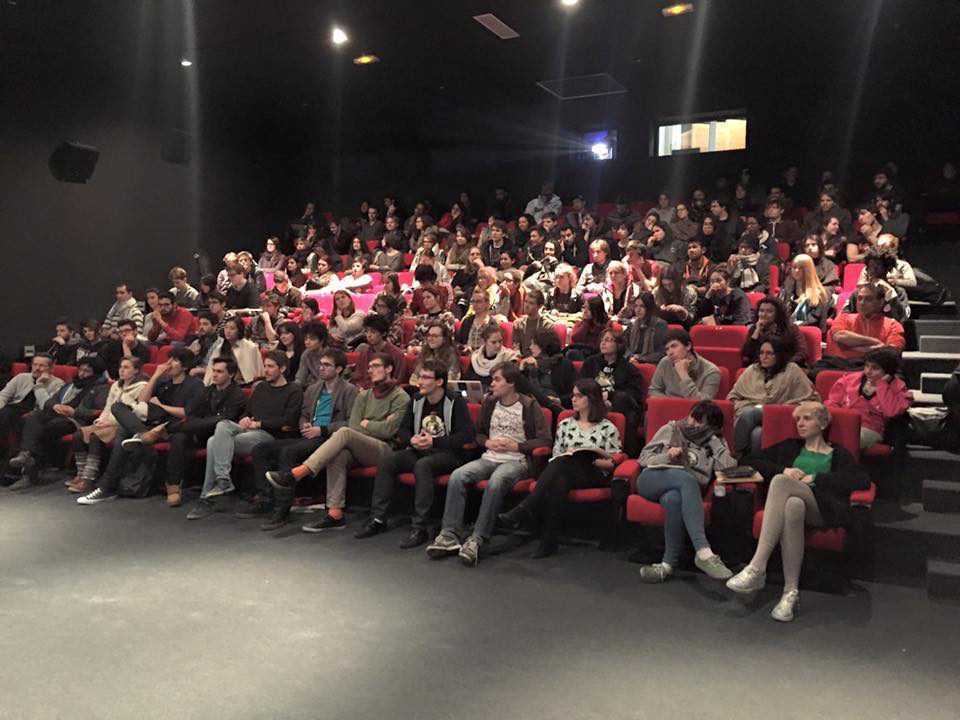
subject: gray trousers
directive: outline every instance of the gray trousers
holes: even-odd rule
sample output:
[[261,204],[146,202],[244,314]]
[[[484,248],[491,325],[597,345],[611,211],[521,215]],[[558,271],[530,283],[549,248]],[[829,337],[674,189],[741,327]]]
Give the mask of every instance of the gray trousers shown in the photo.
[[474,528],[473,535],[486,540],[491,537],[497,514],[504,499],[518,481],[530,474],[526,460],[498,463],[480,458],[455,469],[449,480],[441,529],[453,531],[461,539],[464,533],[464,516],[468,486],[473,485],[482,480],[489,479],[489,483],[484,491],[478,516]]
[[244,430],[235,421],[223,420],[217,424],[214,434],[208,439],[205,475],[200,498],[205,498],[212,495],[219,495],[233,491],[235,487],[231,479],[232,464],[235,454],[249,454],[257,445],[274,440],[270,433],[261,429]]

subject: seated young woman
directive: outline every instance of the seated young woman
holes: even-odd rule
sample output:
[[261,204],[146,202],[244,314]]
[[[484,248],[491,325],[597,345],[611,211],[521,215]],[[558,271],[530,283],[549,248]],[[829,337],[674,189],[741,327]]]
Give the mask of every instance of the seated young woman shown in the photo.
[[[626,359],[623,333],[608,327],[601,334],[599,344],[599,352],[585,360],[580,371],[580,377],[594,379],[601,385],[606,399],[613,411],[622,413],[626,417],[627,427],[634,428],[640,426],[646,394],[646,389],[643,377],[639,370]],[[636,432],[627,434],[626,448],[632,457],[639,449]]]
[[836,264],[848,263],[848,247],[852,245],[852,253],[860,253],[856,242],[850,243],[842,231],[839,219],[835,217],[830,217],[824,226],[820,228],[818,234],[824,257]]
[[660,316],[659,309],[651,292],[643,292],[636,297],[633,306],[633,319],[625,330],[626,340],[626,357],[636,365],[646,363],[656,365],[666,355],[666,342],[669,324]]
[[836,527],[848,524],[850,493],[870,487],[868,474],[845,448],[830,444],[823,435],[831,421],[830,411],[820,402],[803,402],[793,411],[799,439],[784,440],[745,459],[745,463],[757,469],[769,484],[760,535],[754,556],[745,568],[727,582],[727,588],[741,594],[754,594],[765,587],[767,564],[776,546],[780,544],[784,578],[783,594],[771,613],[773,619],[787,623],[795,618],[799,600],[799,581],[804,551],[806,527]]
[[453,276],[459,271],[467,267],[469,262],[469,252],[472,247],[475,247],[466,226],[458,225],[455,230],[454,235],[454,239],[446,258],[445,266],[449,274]]
[[397,347],[403,347],[403,319],[406,306],[404,299],[399,293],[395,295],[387,292],[382,292],[375,298],[372,308],[373,312],[383,317],[387,322],[389,327],[386,337],[387,341]]
[[452,337],[455,326],[456,320],[452,313],[442,308],[443,295],[437,286],[426,286],[422,288],[421,301],[422,313],[416,316],[416,323],[412,339],[408,349],[416,353],[424,343],[427,332],[434,322],[440,322],[447,327],[448,332]]
[[471,352],[483,346],[483,334],[488,326],[499,327],[499,323],[506,319],[491,313],[489,294],[481,289],[475,289],[472,295],[469,310],[461,322],[455,336],[456,340],[466,351]]
[[519,366],[523,373],[520,392],[532,395],[542,407],[550,409],[555,416],[565,408],[570,408],[570,399],[576,375],[572,362],[563,355],[559,340],[555,332],[550,329],[540,329],[535,335],[530,347],[530,356],[522,359]]
[[[551,461],[540,474],[534,492],[511,511],[497,516],[501,525],[510,529],[516,529],[533,520],[540,520],[541,536],[539,545],[532,558],[543,558],[555,554],[558,549],[558,537],[568,492],[573,489],[604,486],[609,483],[609,478],[621,453],[620,435],[616,427],[607,417],[607,408],[602,389],[594,379],[581,379],[575,383],[572,393],[573,416],[558,423]],[[577,448],[598,448],[602,453],[576,452]]]
[[499,326],[489,325],[482,332],[483,346],[470,354],[470,361],[466,371],[461,378],[465,380],[479,380],[486,391],[492,379],[491,374],[496,367],[503,363],[516,360],[519,356],[517,350],[503,347],[503,333]]
[[361,264],[362,269],[366,269],[370,264],[372,260],[371,256],[365,243],[358,237],[354,237],[351,243],[350,253],[348,253],[349,261],[351,265],[357,262]]
[[360,260],[355,258],[352,262],[350,272],[344,275],[339,284],[339,289],[348,290],[355,293],[363,293],[371,290],[373,286],[373,280],[371,276],[365,272],[365,264]]
[[393,272],[401,272],[404,268],[404,261],[402,249],[402,240],[399,235],[394,235],[385,235],[381,242],[382,247],[377,251],[369,265],[370,270],[382,273]]
[[799,329],[790,319],[786,309],[780,300],[769,296],[763,298],[758,304],[755,323],[749,326],[747,338],[741,349],[742,366],[746,368],[757,361],[760,345],[764,339],[772,337],[779,338],[789,350],[791,361],[803,367],[807,364],[807,347],[805,339]]
[[[815,233],[810,233],[804,238],[801,249],[802,253],[809,256],[813,262],[818,280],[831,293],[839,292],[841,283],[838,267],[834,261],[826,255],[823,236]],[[785,285],[792,280],[789,274],[784,281]]]
[[631,318],[635,301],[642,291],[639,285],[631,281],[627,267],[623,262],[616,260],[609,263],[607,269],[607,280],[601,295],[606,311],[611,320],[623,322]]
[[590,355],[599,351],[600,336],[609,325],[609,321],[602,298],[598,294],[588,298],[583,306],[582,319],[575,323],[572,329],[568,351],[573,359],[577,359]]
[[799,254],[794,258],[789,275],[779,293],[779,298],[790,317],[792,324],[818,327],[824,335],[827,329],[827,320],[833,307],[833,294],[820,281],[814,261],[808,254]]
[[203,381],[206,386],[213,383],[213,373],[212,364],[215,359],[222,356],[233,356],[237,364],[237,372],[236,381],[242,385],[252,384],[255,380],[263,377],[263,362],[259,346],[248,338],[249,330],[240,317],[230,317],[224,322],[221,332],[221,338],[214,343],[209,352],[209,361]]
[[882,441],[888,421],[904,414],[913,402],[913,396],[902,379],[897,376],[900,371],[900,355],[894,348],[882,347],[867,352],[864,357],[864,367],[862,371],[845,373],[833,385],[826,401],[827,408],[853,410],[861,417],[860,448],[867,449]]
[[739,456],[760,448],[763,412],[763,406],[767,404],[797,404],[807,401],[821,399],[803,369],[790,360],[792,350],[779,337],[768,337],[761,341],[758,351],[758,359],[741,374],[728,395],[728,399],[733,402],[735,410],[734,451]]
[[350,293],[342,289],[334,292],[333,297],[334,311],[330,319],[329,332],[331,343],[337,346],[350,348],[362,341],[364,332],[363,327],[363,320],[365,313],[357,309]]
[[664,267],[659,276],[660,282],[654,293],[654,299],[660,311],[660,316],[669,324],[679,324],[688,328],[695,323],[700,314],[699,309],[700,299],[696,289],[688,284],[677,266]]
[[280,324],[278,331],[278,344],[277,349],[284,353],[287,358],[287,366],[284,370],[284,375],[289,382],[295,381],[302,354],[305,348],[301,328],[297,323],[287,321]]
[[421,347],[410,378],[410,384],[415,387],[419,386],[418,378],[420,369],[429,361],[438,362],[445,368],[448,381],[452,382],[460,379],[461,371],[460,358],[449,326],[441,320],[433,319],[428,321],[423,343]]
[[705,296],[706,303],[705,307],[706,313],[700,323],[707,325],[750,325],[752,313],[749,299],[744,291],[737,287],[732,287],[730,272],[724,267],[716,267],[710,274],[710,286]]
[[576,286],[576,274],[572,266],[562,262],[556,268],[553,274],[553,287],[546,294],[546,301],[545,308],[553,319],[571,324],[577,320],[582,312],[584,303],[582,294]]
[[638,478],[636,489],[639,495],[662,506],[667,517],[664,525],[665,547],[662,562],[643,566],[641,570],[641,581],[647,583],[662,583],[670,578],[678,566],[684,545],[684,530],[695,547],[695,566],[713,579],[726,580],[733,574],[713,551],[705,535],[702,492],[715,478],[715,473],[737,465],[723,436],[724,415],[713,401],[703,400],[694,405],[686,419],[668,422],[659,429],[640,453],[639,460],[644,469]]

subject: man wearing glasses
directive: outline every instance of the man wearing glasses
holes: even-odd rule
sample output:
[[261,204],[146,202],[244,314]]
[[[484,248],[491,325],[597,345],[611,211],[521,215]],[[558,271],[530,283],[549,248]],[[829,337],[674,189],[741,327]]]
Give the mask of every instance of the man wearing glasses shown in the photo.
[[[339,349],[332,348],[323,351],[318,364],[319,379],[305,389],[299,427],[300,438],[278,439],[258,445],[253,449],[254,468],[278,467],[286,471],[300,463],[321,446],[335,432],[348,424],[350,413],[358,392],[357,387],[341,378],[347,364],[346,355]],[[262,484],[259,499],[236,512],[236,517],[243,519],[254,518],[273,512],[271,517],[260,526],[261,530],[269,531],[278,529],[287,523],[294,498],[293,488],[273,491],[273,502],[269,502],[272,486],[262,481],[265,476],[255,475],[257,482]],[[328,517],[335,521],[342,521],[343,511],[341,507],[331,508],[328,497]]]
[[298,479],[319,474],[321,470],[326,469],[327,483],[326,505],[328,513],[323,520],[303,528],[307,532],[318,532],[329,529],[337,529],[346,525],[342,510],[345,506],[347,471],[353,465],[378,466],[391,451],[402,419],[410,402],[410,397],[392,377],[393,361],[388,354],[374,354],[367,365],[372,387],[358,393],[353,403],[348,425],[338,429],[313,452],[303,463],[289,470],[271,471],[265,474],[267,481],[278,491],[292,491]]

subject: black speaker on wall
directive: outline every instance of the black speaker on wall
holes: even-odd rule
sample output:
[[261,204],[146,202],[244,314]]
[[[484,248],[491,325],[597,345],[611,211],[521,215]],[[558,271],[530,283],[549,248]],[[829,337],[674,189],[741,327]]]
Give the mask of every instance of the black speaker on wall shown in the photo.
[[49,160],[49,167],[52,174],[59,182],[86,183],[92,175],[99,158],[100,152],[97,148],[74,142],[63,141],[53,151]]

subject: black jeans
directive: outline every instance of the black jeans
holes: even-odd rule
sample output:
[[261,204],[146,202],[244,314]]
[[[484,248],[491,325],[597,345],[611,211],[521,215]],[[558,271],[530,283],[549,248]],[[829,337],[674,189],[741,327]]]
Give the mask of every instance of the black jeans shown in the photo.
[[22,415],[34,409],[35,405],[35,399],[32,392],[25,399],[18,403],[14,404],[10,404],[0,409],[0,444],[11,449],[15,448],[16,440],[9,442],[11,435],[18,435],[23,424]]
[[44,459],[46,445],[75,431],[77,427],[71,420],[48,409],[31,411],[23,420],[23,427],[21,435],[21,450],[30,452],[33,456],[39,459]]
[[559,534],[569,490],[603,486],[603,473],[592,464],[593,457],[588,455],[577,457],[565,457],[550,461],[539,477],[534,491],[520,505],[534,516],[540,518],[542,526],[542,540],[554,542]]
[[415,477],[413,528],[425,528],[434,497],[435,480],[438,475],[449,473],[464,463],[462,456],[452,451],[445,450],[423,453],[410,448],[392,453],[385,458],[380,467],[375,478],[371,511],[371,517],[383,520],[387,515],[394,492],[398,474],[412,471]]
[[275,508],[289,510],[294,500],[294,489],[284,490],[274,489],[264,477],[268,468],[277,467],[282,470],[288,470],[298,465],[323,444],[329,437],[328,432],[320,437],[311,439],[301,438],[275,440],[257,445],[252,452],[255,476],[255,485],[260,496],[265,499],[273,497]]
[[167,431],[169,435],[169,448],[166,459],[166,486],[180,486],[197,449],[204,446],[208,438],[212,436],[220,417],[210,417],[208,418],[188,418],[184,420],[174,420],[167,425]]

